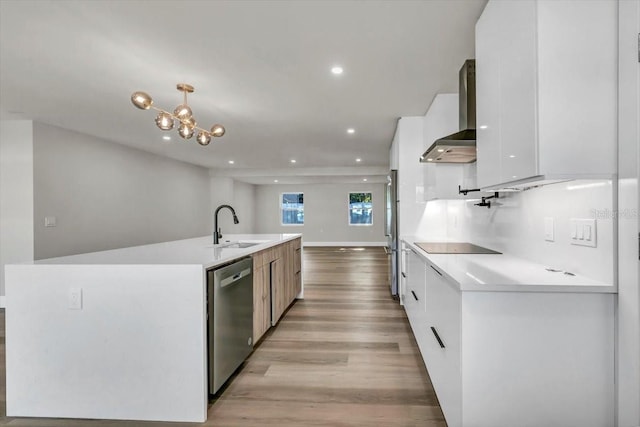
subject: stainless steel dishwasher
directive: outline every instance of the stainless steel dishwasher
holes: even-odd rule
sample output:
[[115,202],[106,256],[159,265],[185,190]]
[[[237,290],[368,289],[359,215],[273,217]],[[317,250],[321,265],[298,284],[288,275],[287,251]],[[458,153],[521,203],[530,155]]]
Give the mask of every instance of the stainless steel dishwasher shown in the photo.
[[215,394],[241,364],[251,352],[253,347],[252,335],[253,331],[253,299],[252,258],[248,257],[215,269],[208,270],[207,280],[209,371],[209,394]]

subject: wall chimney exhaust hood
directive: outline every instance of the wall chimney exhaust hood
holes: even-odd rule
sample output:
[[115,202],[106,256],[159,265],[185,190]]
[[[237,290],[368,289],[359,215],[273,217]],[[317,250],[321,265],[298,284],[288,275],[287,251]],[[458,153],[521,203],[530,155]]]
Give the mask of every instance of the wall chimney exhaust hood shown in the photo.
[[460,131],[436,140],[420,158],[420,162],[427,163],[471,163],[475,161],[477,157],[476,150],[476,99],[475,76],[475,60],[466,60],[459,73],[459,125]]

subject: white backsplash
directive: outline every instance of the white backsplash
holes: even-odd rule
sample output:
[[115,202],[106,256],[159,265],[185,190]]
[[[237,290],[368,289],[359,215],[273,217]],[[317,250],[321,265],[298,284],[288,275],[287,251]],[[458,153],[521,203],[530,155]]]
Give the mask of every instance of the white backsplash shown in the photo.
[[[515,193],[500,193],[500,199],[491,199],[491,208],[473,206],[480,200],[435,200],[427,203],[416,234],[420,238],[432,241],[443,240],[466,241],[553,267],[610,283],[614,281],[615,213],[616,200],[611,180],[581,180],[550,185]],[[572,245],[570,223],[571,218],[584,219],[596,219],[597,248]],[[554,218],[554,242],[545,241],[544,218]]]

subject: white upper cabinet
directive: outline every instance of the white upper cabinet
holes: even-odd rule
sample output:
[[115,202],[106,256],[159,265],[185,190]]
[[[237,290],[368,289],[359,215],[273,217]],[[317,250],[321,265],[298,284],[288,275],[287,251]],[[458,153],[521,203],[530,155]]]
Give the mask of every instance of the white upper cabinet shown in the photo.
[[[467,188],[475,186],[475,163],[465,164],[443,163],[428,163],[421,163],[424,175],[424,201],[440,199],[456,199],[468,197],[458,194],[458,185]],[[429,147],[438,139],[459,131],[459,99],[458,94],[437,94],[424,117],[424,128],[423,133],[425,149]]]
[[477,184],[484,189],[521,188],[565,179],[609,177],[615,173],[617,81],[617,3],[609,0],[582,1],[544,0],[499,1],[489,1],[476,26],[477,152]]

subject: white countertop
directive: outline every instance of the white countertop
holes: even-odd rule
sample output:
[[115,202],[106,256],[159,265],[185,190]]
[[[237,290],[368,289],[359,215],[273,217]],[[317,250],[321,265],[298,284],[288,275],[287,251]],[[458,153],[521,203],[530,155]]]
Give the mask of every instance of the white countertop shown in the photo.
[[[301,234],[230,234],[224,236],[219,245],[213,245],[211,235],[195,238],[125,248],[32,261],[27,264],[42,265],[62,264],[67,265],[124,265],[147,264],[163,264],[182,265],[186,264],[199,265],[208,268],[223,264],[234,259],[240,258],[296,238],[301,237]],[[224,247],[225,242],[239,242],[260,243],[247,248],[230,248]]]
[[422,242],[426,239],[418,239],[411,237],[402,237],[403,241],[420,256],[432,264],[441,272],[458,283],[461,291],[510,291],[533,292],[581,292],[616,293],[618,289],[611,283],[600,282],[584,276],[564,274],[564,271],[554,272],[548,271],[549,266],[533,262],[507,254],[429,254],[416,245],[415,242]]

